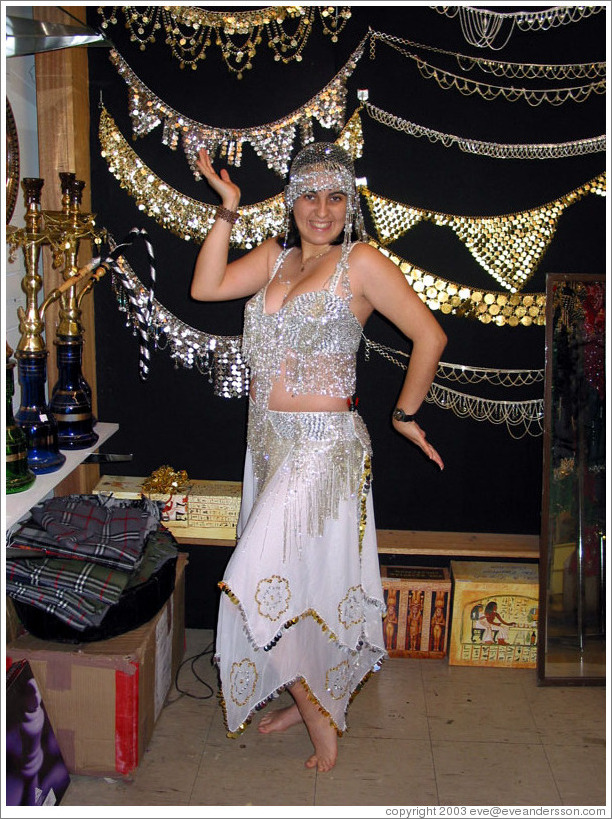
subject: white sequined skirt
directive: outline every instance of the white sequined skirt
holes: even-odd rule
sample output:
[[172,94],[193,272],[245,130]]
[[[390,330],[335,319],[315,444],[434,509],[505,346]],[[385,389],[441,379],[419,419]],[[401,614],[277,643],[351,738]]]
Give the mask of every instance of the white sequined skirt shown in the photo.
[[346,712],[353,695],[385,656],[382,622],[385,610],[378,560],[372,497],[370,489],[370,441],[362,419],[354,412],[293,413],[268,411],[265,426],[266,473],[258,481],[254,474],[252,451],[247,451],[238,542],[223,578],[215,657],[220,673],[223,701],[228,731],[241,732],[254,714],[286,687],[301,679],[313,700],[327,714],[339,733],[346,729]]

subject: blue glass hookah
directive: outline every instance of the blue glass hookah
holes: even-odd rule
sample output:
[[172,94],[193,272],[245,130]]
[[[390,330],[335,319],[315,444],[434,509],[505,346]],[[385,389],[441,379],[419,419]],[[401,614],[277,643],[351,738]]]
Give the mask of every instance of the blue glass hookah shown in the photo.
[[46,401],[45,389],[47,374],[47,352],[43,338],[44,326],[43,321],[44,307],[38,305],[38,294],[42,287],[42,279],[38,272],[41,248],[46,241],[44,233],[40,199],[44,180],[37,178],[24,178],[22,182],[26,203],[25,227],[12,232],[8,238],[14,251],[19,245],[23,248],[26,271],[20,285],[26,296],[26,307],[18,307],[19,328],[21,335],[15,354],[18,370],[18,378],[21,389],[21,403],[14,417],[16,422],[25,434],[29,468],[36,474],[45,474],[58,470],[67,458],[59,450],[57,423]]
[[[80,207],[85,183],[77,179],[74,173],[63,172],[59,174],[62,192],[62,211],[44,211],[45,222],[53,253],[53,268],[63,267],[64,284],[59,295],[59,317],[55,339],[58,379],[51,393],[50,408],[58,424],[58,437],[60,449],[74,450],[92,447],[99,439],[94,429],[95,420],[92,408],[92,390],[82,373],[83,335],[81,304],[82,300],[105,270],[100,267],[97,272],[90,270],[85,278],[77,266],[77,258],[81,239],[91,239],[99,246],[106,231],[95,229],[94,215],[81,212]],[[76,285],[86,281],[79,291]]]

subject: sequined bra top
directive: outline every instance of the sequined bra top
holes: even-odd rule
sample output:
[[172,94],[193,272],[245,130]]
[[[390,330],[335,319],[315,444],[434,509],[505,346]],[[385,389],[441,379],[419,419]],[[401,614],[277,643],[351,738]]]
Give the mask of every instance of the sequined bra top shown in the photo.
[[[346,398],[355,392],[356,372],[356,356],[362,333],[362,326],[348,306],[352,297],[348,276],[349,253],[343,253],[325,289],[299,294],[288,301],[276,312],[269,314],[265,312],[265,299],[269,283],[246,303],[245,310],[242,350],[253,380],[257,382],[257,395],[266,405],[273,384],[281,375],[283,364],[285,389],[295,395],[312,394]],[[291,249],[281,251],[273,269],[270,281],[277,275]]]

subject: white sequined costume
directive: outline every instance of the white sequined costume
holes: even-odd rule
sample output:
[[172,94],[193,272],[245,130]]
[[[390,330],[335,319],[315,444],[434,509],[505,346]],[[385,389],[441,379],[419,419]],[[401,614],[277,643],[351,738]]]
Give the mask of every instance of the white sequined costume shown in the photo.
[[[325,289],[298,295],[273,314],[265,314],[266,287],[247,302],[242,346],[256,386],[256,399],[250,401],[248,439],[238,543],[224,574],[216,643],[216,661],[219,667],[226,720],[229,732],[241,732],[255,712],[287,686],[302,679],[312,699],[327,714],[340,734],[346,727],[346,712],[351,698],[385,655],[382,623],[385,608],[379,569],[370,481],[370,439],[364,423],[356,412],[280,412],[267,409],[271,387],[284,369],[285,387],[295,394],[317,394],[347,397],[355,392],[356,355],[363,330],[349,307],[348,256],[345,252]],[[281,252],[271,278],[276,275],[290,250]]]

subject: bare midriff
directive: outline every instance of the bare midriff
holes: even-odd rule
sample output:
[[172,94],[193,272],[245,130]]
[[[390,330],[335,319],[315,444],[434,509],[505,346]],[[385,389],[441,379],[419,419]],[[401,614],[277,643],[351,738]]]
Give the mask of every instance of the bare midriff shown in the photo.
[[[334,412],[349,411],[349,397],[331,396],[310,393],[300,394],[292,393],[285,388],[283,367],[281,371],[281,377],[273,384],[268,401],[268,409],[275,411],[298,412]],[[256,400],[256,383],[252,380],[250,391],[251,399]]]

